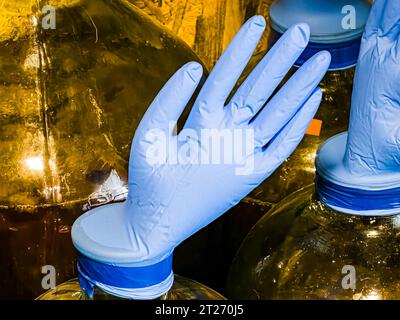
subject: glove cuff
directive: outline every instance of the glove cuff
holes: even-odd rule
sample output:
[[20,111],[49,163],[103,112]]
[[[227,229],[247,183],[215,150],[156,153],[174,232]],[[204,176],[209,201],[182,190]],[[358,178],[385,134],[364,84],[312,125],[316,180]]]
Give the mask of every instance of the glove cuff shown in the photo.
[[96,286],[111,295],[127,299],[143,300],[156,299],[169,291],[172,286],[174,278],[172,267],[172,255],[160,262],[156,264],[143,267],[134,267],[118,265],[110,265],[98,262],[81,255],[78,257],[78,277],[80,285],[87,295],[92,298]]
[[350,173],[343,160],[345,156],[347,140],[347,133],[342,133],[332,137],[322,144],[317,152],[316,161],[317,176],[316,181],[316,190],[320,200],[328,206],[337,211],[353,215],[368,216],[386,216],[399,214],[400,210],[400,189],[399,176],[397,172],[393,174],[361,175],[355,175]]

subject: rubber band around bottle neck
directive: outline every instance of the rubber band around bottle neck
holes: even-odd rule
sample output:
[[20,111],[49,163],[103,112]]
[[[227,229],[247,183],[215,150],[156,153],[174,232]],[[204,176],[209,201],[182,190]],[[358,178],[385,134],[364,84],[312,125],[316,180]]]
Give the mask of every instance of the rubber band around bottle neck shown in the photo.
[[[93,297],[94,287],[100,285],[100,287],[117,288],[117,291],[126,293],[130,290],[137,294],[138,290],[154,287],[166,282],[173,276],[172,267],[172,255],[160,262],[151,266],[141,267],[126,267],[104,264],[90,259],[82,255],[78,256],[78,279],[81,287],[89,297]],[[148,298],[157,298],[166,292],[159,292]],[[165,291],[169,290],[170,285],[166,284],[168,286]],[[123,296],[129,298],[138,298],[129,296]],[[114,294],[120,296],[120,294]]]
[[[329,71],[335,71],[344,70],[353,67],[357,64],[361,43],[361,37],[349,41],[338,43],[320,43],[310,42],[297,61],[296,60],[295,66],[299,67],[305,63],[309,59],[317,53],[324,50],[330,52],[332,59],[329,69]],[[272,29],[269,40],[269,47],[271,47],[278,41],[282,34]]]
[[326,205],[338,211],[350,214],[364,216],[387,216],[400,214],[400,187],[386,190],[362,190],[338,185],[324,178],[317,173],[316,180],[316,191],[319,198]]

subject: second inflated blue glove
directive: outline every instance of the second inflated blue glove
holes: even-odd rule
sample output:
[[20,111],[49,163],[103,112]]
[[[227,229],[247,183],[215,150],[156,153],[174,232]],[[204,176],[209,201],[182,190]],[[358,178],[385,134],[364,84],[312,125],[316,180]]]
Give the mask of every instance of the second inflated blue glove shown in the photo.
[[167,291],[173,283],[172,254],[175,247],[187,238],[217,218],[238,202],[273,172],[293,151],[301,140],[320,103],[322,93],[317,87],[330,63],[330,55],[326,51],[318,54],[305,63],[277,94],[269,98],[307,45],[309,38],[309,28],[304,23],[291,27],[253,71],[227,104],[226,100],[249,60],[265,28],[265,19],[257,15],[246,23],[226,50],[211,73],[198,96],[184,129],[176,135],[174,126],[197,87],[202,76],[202,67],[197,63],[190,63],[182,67],[168,82],[160,92],[144,116],[133,139],[129,169],[129,195],[126,203],[109,205],[92,210],[78,219],[73,226],[72,235],[74,244],[81,254],[78,266],[82,285],[90,295],[94,285],[120,297],[142,299],[156,298]]
[[348,132],[333,137],[320,148],[317,158],[319,194],[325,203],[337,210],[356,215],[381,216],[399,214],[400,210],[400,0],[375,0],[363,37],[354,83],[352,100],[350,124]]
[[374,5],[363,38],[355,80],[351,111],[351,125],[349,129],[349,141],[345,159],[346,168],[356,176],[365,176],[369,179],[377,178],[382,179],[384,175],[391,176],[396,173],[400,179],[400,0],[377,0]]

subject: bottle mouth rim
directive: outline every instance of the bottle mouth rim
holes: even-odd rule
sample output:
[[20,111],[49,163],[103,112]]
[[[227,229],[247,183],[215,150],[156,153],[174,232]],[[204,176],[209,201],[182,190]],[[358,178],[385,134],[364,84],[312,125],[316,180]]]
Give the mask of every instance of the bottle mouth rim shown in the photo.
[[400,188],[400,172],[396,173],[384,173],[371,176],[372,175],[359,175],[351,174],[344,164],[344,157],[346,152],[348,132],[342,132],[328,139],[320,145],[316,155],[316,170],[319,175],[325,179],[337,185],[344,187],[352,188],[365,191],[379,191]]
[[336,211],[358,216],[387,216],[400,214],[400,188],[377,191],[369,191],[350,188],[337,185],[323,178],[317,174],[316,179],[316,192],[318,197],[323,203]]

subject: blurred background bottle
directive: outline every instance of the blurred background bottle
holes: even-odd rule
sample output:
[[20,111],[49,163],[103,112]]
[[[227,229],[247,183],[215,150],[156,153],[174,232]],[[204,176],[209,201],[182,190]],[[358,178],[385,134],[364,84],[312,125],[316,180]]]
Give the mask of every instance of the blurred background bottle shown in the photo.
[[[0,131],[0,288],[0,298],[34,298],[44,291],[41,285],[43,265],[55,266],[57,284],[76,276],[74,251],[70,237],[70,228],[74,220],[85,210],[101,204],[123,200],[126,195],[127,161],[129,157],[130,145],[135,129],[148,106],[163,85],[180,66],[189,61],[200,60],[192,50],[163,27],[149,18],[127,1],[85,0],[60,0],[38,1],[15,0],[3,2],[0,8]],[[56,11],[48,10],[51,5]]]
[[[256,14],[262,15],[268,20],[269,6],[273,0],[165,0],[128,0],[133,4],[154,19],[160,22],[174,34],[181,38],[184,41],[195,51],[210,70],[219,58],[224,50],[246,20]],[[269,31],[268,27],[256,50],[257,53],[267,50],[267,42]]]

